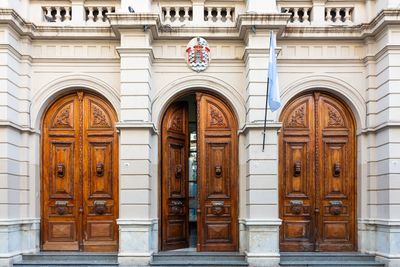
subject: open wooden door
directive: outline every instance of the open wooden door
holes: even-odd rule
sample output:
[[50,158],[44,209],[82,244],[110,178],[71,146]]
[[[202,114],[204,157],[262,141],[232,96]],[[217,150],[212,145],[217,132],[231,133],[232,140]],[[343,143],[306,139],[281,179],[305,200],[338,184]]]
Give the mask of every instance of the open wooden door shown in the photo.
[[238,228],[237,205],[238,202],[237,179],[238,157],[237,152],[237,124],[233,113],[221,100],[213,96],[202,93],[197,93],[198,123],[198,175],[199,197],[199,205],[197,221],[198,227],[198,240],[197,251],[236,251],[238,248]]
[[188,149],[189,144],[188,121],[188,105],[184,102],[178,102],[172,104],[166,111],[162,124],[162,218],[162,250],[170,250],[188,247],[189,243],[188,214]]

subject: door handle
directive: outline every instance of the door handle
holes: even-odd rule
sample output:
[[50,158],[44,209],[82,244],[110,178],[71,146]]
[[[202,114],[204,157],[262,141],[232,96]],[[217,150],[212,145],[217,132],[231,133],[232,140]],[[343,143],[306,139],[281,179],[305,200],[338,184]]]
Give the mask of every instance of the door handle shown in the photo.
[[340,162],[335,162],[333,166],[333,176],[335,177],[339,177],[341,172],[341,166]]
[[104,174],[104,164],[102,162],[98,162],[96,165],[96,174],[98,177],[102,177]]
[[64,163],[58,163],[57,168],[57,176],[61,178],[63,178],[65,175],[65,167]]
[[301,161],[295,161],[294,164],[294,176],[297,177],[301,175]]

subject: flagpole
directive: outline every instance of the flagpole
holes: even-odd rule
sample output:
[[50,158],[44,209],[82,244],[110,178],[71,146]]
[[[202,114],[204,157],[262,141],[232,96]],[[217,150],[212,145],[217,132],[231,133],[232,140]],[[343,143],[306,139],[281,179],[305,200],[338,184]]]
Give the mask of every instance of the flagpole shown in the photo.
[[267,83],[267,88],[266,97],[265,114],[263,130],[263,138],[262,151],[264,152],[266,137],[266,126],[267,122],[268,106],[269,89],[269,76],[268,74]]

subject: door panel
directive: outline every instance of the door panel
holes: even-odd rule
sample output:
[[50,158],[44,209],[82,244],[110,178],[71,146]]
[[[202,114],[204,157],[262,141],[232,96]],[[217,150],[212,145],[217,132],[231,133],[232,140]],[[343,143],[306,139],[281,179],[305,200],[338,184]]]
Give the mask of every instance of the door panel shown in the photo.
[[289,104],[282,113],[283,128],[280,134],[280,161],[280,215],[283,220],[283,225],[280,232],[280,246],[282,251],[350,251],[356,249],[355,241],[355,146],[354,123],[349,110],[339,101],[326,94],[317,92],[301,96]]
[[199,93],[197,94],[198,116],[198,174],[199,192],[198,229],[198,251],[234,251],[238,250],[237,183],[237,126],[232,112],[222,101],[210,95]]
[[[115,223],[118,213],[118,141],[115,126],[116,116],[107,103],[96,96],[82,92],[78,92],[59,99],[47,111],[43,121],[42,162],[42,250],[64,250],[113,251],[117,250],[117,227]],[[94,103],[89,106],[89,102]]]
[[187,161],[189,144],[188,121],[188,107],[186,103],[182,102],[178,102],[171,105],[167,110],[164,117],[162,125],[162,175],[163,173],[162,182],[162,250],[169,250],[188,247],[189,243],[188,240],[189,236],[188,221],[188,170]]

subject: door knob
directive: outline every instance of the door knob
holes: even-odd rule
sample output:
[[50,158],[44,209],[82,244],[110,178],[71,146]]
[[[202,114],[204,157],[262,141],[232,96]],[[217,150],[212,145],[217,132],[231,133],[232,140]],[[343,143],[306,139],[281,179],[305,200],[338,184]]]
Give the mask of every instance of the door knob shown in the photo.
[[61,178],[63,178],[65,175],[65,167],[64,163],[58,163],[57,168],[57,176]]

